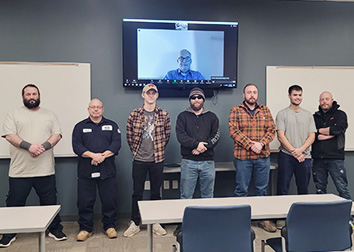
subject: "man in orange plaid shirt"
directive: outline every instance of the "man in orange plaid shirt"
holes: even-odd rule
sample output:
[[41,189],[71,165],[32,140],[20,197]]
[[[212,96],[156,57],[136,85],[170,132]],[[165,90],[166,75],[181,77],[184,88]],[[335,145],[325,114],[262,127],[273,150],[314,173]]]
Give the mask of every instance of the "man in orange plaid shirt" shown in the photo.
[[[254,180],[255,192],[257,196],[263,196],[267,195],[267,189],[269,180],[270,164],[270,152],[269,143],[274,139],[276,129],[274,121],[268,107],[257,102],[258,96],[258,87],[254,84],[247,84],[243,90],[243,95],[244,101],[240,104],[232,108],[229,117],[229,130],[231,138],[234,140],[234,163],[236,170],[236,180],[235,197],[242,197],[248,196],[248,189],[252,174]],[[277,228],[269,221],[262,221],[259,225],[267,231],[275,232]]]

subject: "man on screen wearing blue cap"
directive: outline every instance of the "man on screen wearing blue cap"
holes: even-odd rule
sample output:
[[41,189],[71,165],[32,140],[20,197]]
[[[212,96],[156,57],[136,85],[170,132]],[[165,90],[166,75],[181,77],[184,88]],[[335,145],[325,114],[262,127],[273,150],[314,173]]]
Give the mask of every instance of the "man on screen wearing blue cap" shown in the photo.
[[190,68],[192,61],[191,57],[191,53],[187,50],[186,49],[182,49],[179,54],[179,56],[177,60],[178,65],[179,63],[179,68],[175,70],[172,70],[167,73],[164,78],[166,80],[205,80],[205,79],[200,72],[191,70]]

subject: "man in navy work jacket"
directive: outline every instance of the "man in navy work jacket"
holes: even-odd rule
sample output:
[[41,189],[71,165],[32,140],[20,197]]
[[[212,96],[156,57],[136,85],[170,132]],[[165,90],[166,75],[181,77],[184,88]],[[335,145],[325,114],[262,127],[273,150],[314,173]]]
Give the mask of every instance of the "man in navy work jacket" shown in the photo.
[[348,126],[347,117],[346,112],[339,110],[339,106],[333,98],[331,93],[327,91],[321,93],[319,103],[319,110],[314,114],[314,118],[317,130],[315,141],[312,146],[313,168],[312,166],[313,177],[316,187],[317,193],[321,194],[323,193],[327,193],[326,189],[327,183],[328,173],[330,174],[338,192],[341,197],[351,200],[351,197],[348,188],[348,184],[344,162],[345,132]]
[[98,99],[93,99],[89,104],[88,110],[89,114],[88,118],[78,123],[73,130],[72,140],[73,150],[78,156],[78,197],[77,204],[79,212],[79,221],[80,231],[77,237],[77,241],[85,241],[88,237],[92,236],[94,214],[93,209],[96,198],[96,188],[97,186],[102,205],[102,217],[103,227],[109,239],[116,238],[117,203],[116,192],[117,191],[115,158],[121,146],[121,133],[116,123],[103,117],[104,108],[102,102]]

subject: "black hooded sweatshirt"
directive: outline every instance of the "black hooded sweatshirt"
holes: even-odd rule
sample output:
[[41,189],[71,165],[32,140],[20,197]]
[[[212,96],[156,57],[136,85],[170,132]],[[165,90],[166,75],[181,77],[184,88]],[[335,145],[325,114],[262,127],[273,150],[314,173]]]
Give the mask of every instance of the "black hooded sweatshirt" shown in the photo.
[[346,113],[338,109],[340,106],[334,101],[331,109],[325,113],[323,111],[319,106],[319,111],[315,112],[314,117],[315,124],[317,129],[330,127],[330,135],[335,137],[327,140],[318,140],[319,133],[316,133],[316,137],[315,141],[312,146],[312,153],[311,151],[312,158],[329,159],[340,159],[344,160],[345,152],[344,154],[345,140],[345,132],[348,126],[347,117]]

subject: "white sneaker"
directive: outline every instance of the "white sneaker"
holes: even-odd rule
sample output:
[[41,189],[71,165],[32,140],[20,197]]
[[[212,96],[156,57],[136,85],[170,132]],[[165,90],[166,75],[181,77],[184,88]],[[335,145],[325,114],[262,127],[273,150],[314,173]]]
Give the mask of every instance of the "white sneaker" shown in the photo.
[[154,223],[152,229],[153,227],[153,233],[159,236],[162,236],[167,234],[166,230],[163,228],[162,227],[160,224],[156,223]]
[[139,231],[140,233],[140,227],[135,224],[134,221],[133,222],[131,219],[130,224],[128,228],[124,233],[123,236],[126,237],[131,237],[138,233]]

